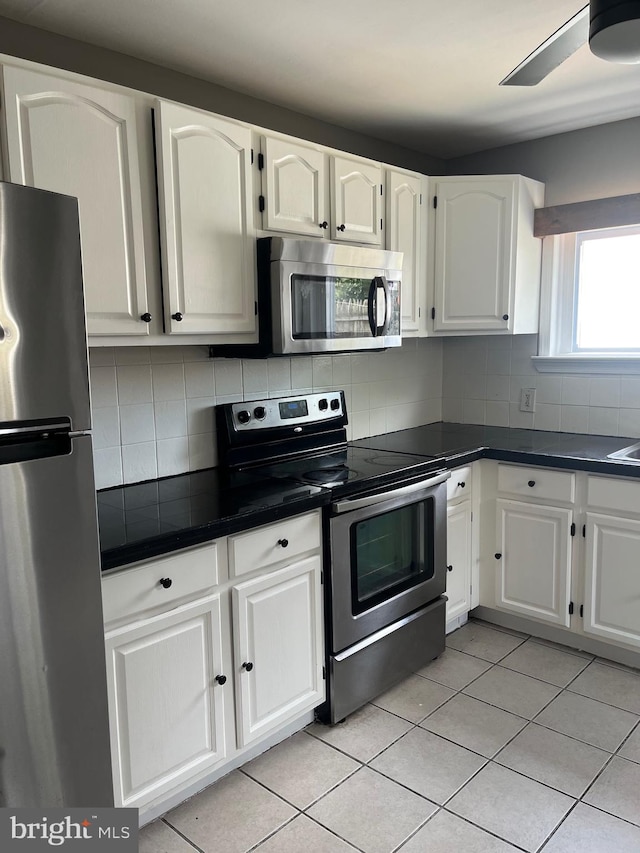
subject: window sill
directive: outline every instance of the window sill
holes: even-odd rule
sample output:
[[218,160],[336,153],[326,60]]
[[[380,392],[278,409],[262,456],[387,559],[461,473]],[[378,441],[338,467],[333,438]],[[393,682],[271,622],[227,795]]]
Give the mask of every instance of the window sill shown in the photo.
[[532,361],[536,370],[542,373],[622,374],[640,374],[640,356],[604,355],[590,355],[568,354],[569,355],[545,356],[532,356]]

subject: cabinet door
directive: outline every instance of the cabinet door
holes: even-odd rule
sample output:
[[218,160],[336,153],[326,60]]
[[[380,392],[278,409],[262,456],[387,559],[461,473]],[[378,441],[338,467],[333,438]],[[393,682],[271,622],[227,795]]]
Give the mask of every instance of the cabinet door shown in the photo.
[[586,574],[585,578],[584,631],[638,647],[640,646],[640,521],[587,513],[586,534]]
[[450,182],[440,181],[436,184],[437,207],[435,211],[435,306],[434,331],[472,331],[509,330],[510,298],[513,258],[512,246],[514,222],[514,184],[510,180],[487,182],[457,179]]
[[116,805],[139,806],[170,790],[225,758],[223,690],[232,689],[230,680],[224,688],[214,679],[222,674],[222,646],[220,600],[216,595],[193,604],[106,634],[108,690]]
[[318,555],[233,587],[234,657],[235,661],[238,745],[243,746],[259,738],[264,734],[320,704],[324,699],[321,590],[320,577],[321,561]]
[[160,223],[164,276],[165,331],[174,334],[221,334],[254,333],[256,328],[255,301],[255,231],[253,225],[251,185],[251,129],[209,114],[170,103],[158,102],[156,110],[156,140],[158,156],[158,184],[160,207]]
[[447,600],[446,617],[448,622],[470,611],[471,557],[471,501],[464,501],[456,505],[447,507],[447,566],[446,589]]
[[499,606],[518,613],[567,627],[569,623],[571,542],[572,510],[497,499],[497,543],[496,554],[497,576],[496,599]]
[[393,171],[387,171],[386,209],[386,241],[387,249],[403,252],[402,289],[402,333],[417,333],[423,327],[426,314],[426,274],[424,266],[424,248],[426,233],[426,226],[423,222],[423,184],[425,180],[422,176]]
[[264,161],[262,176],[264,184],[265,208],[263,215],[263,225],[265,229],[317,237],[328,236],[327,178],[326,169],[327,155],[318,149],[298,143],[265,136],[262,141]]
[[4,87],[4,113],[9,181],[78,197],[88,334],[93,335],[147,335],[150,324],[140,319],[148,312],[140,169],[138,157],[139,143],[151,147],[151,127],[148,139],[138,139],[136,127],[138,107],[133,97],[17,68],[5,67],[3,71]]
[[382,245],[382,166],[347,157],[331,156],[331,189],[332,205],[331,238],[335,240]]

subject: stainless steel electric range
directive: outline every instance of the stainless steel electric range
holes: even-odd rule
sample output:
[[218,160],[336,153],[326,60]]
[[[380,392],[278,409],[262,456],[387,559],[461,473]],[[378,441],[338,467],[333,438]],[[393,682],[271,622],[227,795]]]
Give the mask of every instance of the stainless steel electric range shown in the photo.
[[235,471],[310,484],[330,490],[331,500],[324,518],[325,540],[325,594],[327,677],[327,702],[319,711],[320,718],[334,724],[444,651],[445,638],[446,516],[446,481],[450,474],[428,457],[350,446],[346,438],[347,413],[343,391],[335,391],[220,405],[215,407],[220,465]]

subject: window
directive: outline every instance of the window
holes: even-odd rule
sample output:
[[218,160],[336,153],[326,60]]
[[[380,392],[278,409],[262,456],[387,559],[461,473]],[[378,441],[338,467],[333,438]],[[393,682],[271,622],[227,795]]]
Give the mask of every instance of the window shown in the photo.
[[640,372],[640,225],[585,231],[545,238],[540,337],[540,356],[535,360],[538,370],[587,370],[591,372],[620,372],[626,368],[629,372]]

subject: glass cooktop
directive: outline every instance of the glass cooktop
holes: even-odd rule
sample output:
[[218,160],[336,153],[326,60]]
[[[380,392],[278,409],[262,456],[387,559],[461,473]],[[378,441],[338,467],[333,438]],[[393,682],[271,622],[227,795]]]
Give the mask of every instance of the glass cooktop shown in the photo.
[[338,450],[316,455],[308,455],[295,459],[270,463],[260,466],[259,470],[263,475],[279,479],[288,479],[330,489],[335,496],[350,494],[428,475],[441,466],[438,460],[429,457],[348,446]]

